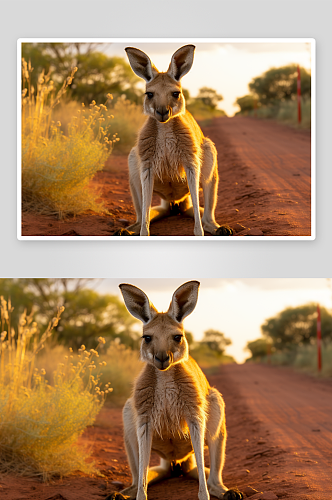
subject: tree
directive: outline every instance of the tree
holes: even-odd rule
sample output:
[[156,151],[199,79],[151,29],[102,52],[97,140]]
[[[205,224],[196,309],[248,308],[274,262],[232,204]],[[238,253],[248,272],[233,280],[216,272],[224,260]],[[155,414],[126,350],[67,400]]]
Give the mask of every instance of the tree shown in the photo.
[[226,347],[232,343],[230,339],[226,338],[223,333],[212,329],[210,329],[206,331],[205,330],[203,339],[200,344],[206,345],[210,350],[214,352],[220,356],[224,353]]
[[207,87],[203,87],[201,88],[200,88],[196,99],[197,99],[203,102],[204,104],[212,109],[216,109],[217,106],[219,101],[223,100],[222,96],[218,94],[216,90]]
[[[261,327],[263,335],[272,339],[274,347],[278,350],[282,350],[293,346],[314,343],[316,338],[317,326],[317,304],[310,303],[302,306],[287,308],[279,313],[276,317],[268,319]],[[332,339],[332,315],[323,307],[321,307],[321,320],[322,340]]]
[[31,60],[31,64],[34,69],[32,76],[32,84],[36,86],[38,76],[44,68],[46,73],[50,72],[51,78],[58,89],[69,75],[73,67],[77,67],[78,69],[68,91],[73,99],[89,104],[94,100],[99,104],[105,102],[107,93],[111,93],[116,97],[124,95],[131,101],[140,102],[144,91],[140,87],[140,79],[135,75],[126,61],[120,57],[110,57],[98,50],[100,44],[92,43],[23,43],[22,48],[22,56],[27,61]]
[[182,88],[182,92],[186,102],[188,102],[190,99],[190,94],[189,90],[188,90],[184,88]]
[[249,342],[248,341],[245,349],[250,351],[251,353],[251,357],[254,358],[259,358],[267,355],[267,347],[268,341],[264,338],[259,338],[259,339]]
[[194,343],[194,338],[192,333],[187,331],[185,331],[185,335],[189,346],[190,348]]
[[[290,65],[278,68],[272,68],[260,76],[253,79],[249,84],[249,88],[252,93],[258,96],[259,101],[262,105],[273,104],[279,101],[294,99],[297,93],[297,64],[292,64]],[[311,88],[311,76],[304,68],[300,68],[301,84],[301,92],[302,96],[310,96]]]
[[257,103],[257,100],[253,95],[245,95],[247,96],[240,97],[236,99],[235,104],[236,104],[240,107],[241,113],[244,112],[249,111],[254,109],[255,105],[255,99]]
[[116,296],[99,294],[87,286],[97,281],[89,279],[73,279],[65,278],[61,279],[47,278],[28,278],[24,279],[0,279],[0,293],[6,300],[10,299],[14,307],[12,324],[16,325],[20,315],[26,308],[29,313],[34,308],[34,315],[38,324],[45,325],[54,317],[58,307],[62,306],[66,307],[55,330],[56,340],[76,348],[83,344],[88,348],[94,347],[99,336],[111,339],[119,338],[121,342],[133,348],[137,348],[139,335],[135,326],[138,322],[128,313],[126,307]]

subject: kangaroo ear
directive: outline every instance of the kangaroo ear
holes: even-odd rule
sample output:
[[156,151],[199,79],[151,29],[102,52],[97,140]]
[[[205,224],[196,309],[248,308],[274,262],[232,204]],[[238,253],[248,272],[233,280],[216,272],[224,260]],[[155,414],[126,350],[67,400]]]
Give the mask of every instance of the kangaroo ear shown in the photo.
[[129,284],[120,284],[119,286],[122,293],[125,304],[128,310],[132,315],[146,324],[157,314],[157,311],[144,292],[137,287]]
[[136,48],[130,47],[125,48],[129,61],[131,67],[135,74],[147,82],[151,81],[158,73],[157,68],[153,64],[148,56],[142,51]]
[[174,292],[171,303],[169,307],[168,314],[174,319],[178,322],[181,323],[185,317],[189,315],[194,309],[196,305],[198,297],[198,293],[200,284],[198,281],[190,281],[183,284]]
[[192,66],[193,62],[195,47],[194,45],[186,45],[177,50],[173,55],[167,72],[169,76],[170,76],[178,82],[184,75],[188,73]]

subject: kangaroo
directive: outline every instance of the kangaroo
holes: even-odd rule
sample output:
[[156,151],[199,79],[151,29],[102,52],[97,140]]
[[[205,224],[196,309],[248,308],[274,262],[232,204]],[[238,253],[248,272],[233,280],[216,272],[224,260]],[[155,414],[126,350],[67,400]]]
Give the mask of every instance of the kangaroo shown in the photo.
[[[192,68],[195,45],[186,45],[177,50],[173,55],[167,72],[159,72],[146,54],[137,48],[127,47],[126,51],[132,71],[146,82],[146,89],[143,110],[148,118],[139,133],[137,144],[131,151],[128,158],[130,188],[137,218],[133,225],[115,232],[114,235],[134,235],[149,236],[150,223],[163,217],[179,213],[194,218],[194,234],[199,237],[204,235],[203,229],[214,235],[227,236],[233,234],[232,229],[227,226],[218,226],[214,214],[217,201],[218,175],[217,152],[213,142],[204,136],[199,126],[191,114],[186,109],[180,80]],[[161,204],[151,208],[153,192],[161,197]],[[199,188],[203,189],[204,209],[199,207]]]
[[[130,284],[121,284],[120,288],[128,311],[143,322],[143,332],[140,352],[141,358],[146,364],[136,380],[132,397],[126,401],[123,411],[124,433],[125,446],[132,475],[132,485],[118,493],[113,493],[108,499],[147,500],[147,485],[167,478],[182,475],[186,475],[199,480],[198,500],[209,500],[210,495],[226,500],[237,500],[244,497],[239,491],[229,490],[222,482],[222,472],[225,456],[226,432],[224,404],[221,394],[210,386],[205,376],[197,364],[189,355],[189,350],[182,322],[195,308],[200,284],[196,281],[190,281],[179,287],[174,293],[168,311],[159,313],[142,290]],[[159,466],[148,468],[151,450],[157,453],[161,458]],[[204,446],[209,448],[211,468],[204,468]]]

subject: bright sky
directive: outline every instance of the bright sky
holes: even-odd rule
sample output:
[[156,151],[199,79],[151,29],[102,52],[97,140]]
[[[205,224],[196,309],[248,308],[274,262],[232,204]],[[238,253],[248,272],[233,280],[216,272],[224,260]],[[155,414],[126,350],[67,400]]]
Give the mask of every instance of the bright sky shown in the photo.
[[[249,355],[244,349],[248,341],[255,340],[261,336],[260,327],[266,319],[274,316],[288,306],[293,307],[311,302],[315,302],[331,310],[332,304],[332,293],[330,280],[317,278],[231,279],[198,279],[201,283],[197,306],[193,313],[184,320],[185,329],[193,333],[195,340],[201,340],[204,331],[211,328],[221,331],[232,340],[232,345],[227,348],[227,353],[233,356],[237,362],[243,362]],[[101,293],[108,293],[115,294],[122,298],[118,285],[123,282],[130,283],[142,289],[159,311],[167,310],[173,293],[177,287],[186,281],[198,278],[178,279],[141,279],[104,279],[96,289]]]
[[115,43],[103,48],[106,54],[126,57],[124,50],[125,46],[134,46],[144,51],[148,55],[159,71],[166,71],[173,53],[183,45],[191,43],[196,46],[195,58],[193,66],[189,73],[182,78],[182,86],[189,90],[191,96],[195,97],[201,87],[206,86],[214,89],[223,96],[223,101],[220,102],[219,107],[225,110],[229,117],[240,109],[234,104],[237,97],[241,97],[249,93],[248,85],[251,80],[273,67],[278,67],[294,63],[299,64],[310,71],[311,65],[311,43],[290,42],[284,43],[279,42],[259,43],[210,43],[196,42],[189,40],[176,43],[172,42],[164,43],[145,43],[141,42]]

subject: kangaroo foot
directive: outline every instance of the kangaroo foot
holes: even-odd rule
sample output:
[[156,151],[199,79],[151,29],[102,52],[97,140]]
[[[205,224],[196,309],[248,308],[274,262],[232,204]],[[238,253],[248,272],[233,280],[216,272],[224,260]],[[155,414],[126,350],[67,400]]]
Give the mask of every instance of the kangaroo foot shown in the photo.
[[123,495],[119,492],[113,492],[113,493],[107,496],[105,500],[126,500],[130,499],[130,496],[124,495]]
[[230,489],[224,493],[223,500],[241,500],[244,498],[242,493],[237,489]]
[[129,231],[126,229],[119,229],[113,233],[113,236],[137,236],[137,234],[133,231]]
[[214,236],[228,236],[233,235],[233,231],[229,226],[225,225],[223,226],[221,226],[215,231]]

